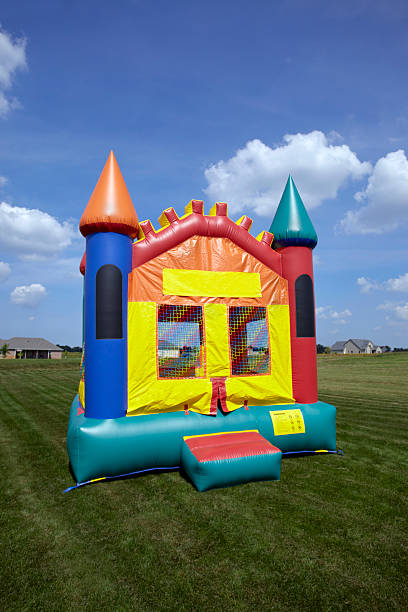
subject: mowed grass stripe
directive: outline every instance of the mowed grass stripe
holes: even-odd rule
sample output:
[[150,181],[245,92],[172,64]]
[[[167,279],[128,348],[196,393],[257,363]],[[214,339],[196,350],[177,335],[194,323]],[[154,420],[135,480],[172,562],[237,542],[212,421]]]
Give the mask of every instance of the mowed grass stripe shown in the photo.
[[[50,479],[48,474],[41,482],[28,476],[20,457],[2,456],[3,463],[12,475],[13,498],[14,504],[9,506],[13,513],[13,523],[2,529],[9,536],[3,540],[4,550],[2,558],[5,562],[6,575],[3,584],[9,586],[8,591],[3,591],[6,605],[12,604],[14,598],[16,581],[23,589],[21,600],[27,610],[41,608],[53,609],[49,602],[55,601],[55,609],[70,608],[74,609],[75,605],[86,606],[87,594],[93,583],[89,575],[89,558],[83,536],[79,528],[77,517],[70,513],[64,512],[61,502],[61,491],[55,490],[51,492],[44,482]],[[15,556],[17,552],[24,564],[24,577],[20,575],[15,566]],[[66,586],[74,579],[76,583],[75,591]],[[27,573],[27,566],[24,560],[29,557],[31,570]],[[54,499],[54,505],[49,504],[50,494]],[[39,579],[41,583],[41,591],[36,588]],[[20,551],[16,550],[16,546],[20,545]],[[12,549],[13,555],[9,557]]]
[[52,434],[36,416],[31,414],[27,411],[22,410],[18,401],[13,404],[14,395],[5,393],[5,401],[0,408],[0,412],[3,424],[9,428],[15,438],[19,438],[21,443],[20,448],[24,449],[24,444],[27,450],[33,446],[40,447],[45,453],[53,447],[61,451],[61,442],[57,439]]
[[[407,527],[406,458],[407,402],[395,388],[407,373],[407,356],[392,355],[358,360],[331,356],[319,360],[320,398],[338,406],[338,446],[343,446],[345,457],[326,455],[284,460],[280,483],[256,483],[198,494],[179,473],[158,474],[89,486],[62,496],[61,491],[70,481],[64,441],[69,407],[79,381],[79,360],[41,363],[27,362],[0,362],[0,451],[3,487],[0,496],[2,538],[1,547],[0,610],[63,609],[114,610],[251,610],[404,610],[408,595],[406,576]],[[373,391],[373,381],[391,376],[393,382]]]

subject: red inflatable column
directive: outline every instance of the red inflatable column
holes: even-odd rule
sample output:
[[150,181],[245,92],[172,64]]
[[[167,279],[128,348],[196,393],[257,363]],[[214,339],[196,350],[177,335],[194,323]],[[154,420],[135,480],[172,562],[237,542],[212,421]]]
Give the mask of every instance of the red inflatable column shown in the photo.
[[317,385],[316,341],[313,268],[312,250],[306,247],[298,246],[290,246],[278,250],[282,259],[282,276],[288,280],[290,319],[292,368],[293,386],[294,399],[299,403],[313,403],[318,400]]

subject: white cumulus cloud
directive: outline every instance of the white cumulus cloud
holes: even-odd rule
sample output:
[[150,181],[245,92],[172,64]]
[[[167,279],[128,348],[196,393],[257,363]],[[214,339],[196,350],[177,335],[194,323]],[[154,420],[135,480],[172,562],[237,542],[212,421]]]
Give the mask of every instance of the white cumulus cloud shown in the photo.
[[0,31],[0,117],[5,117],[11,109],[18,106],[18,101],[14,98],[6,97],[6,92],[11,88],[14,74],[18,70],[27,68],[26,51],[26,39],[13,39],[10,34],[4,31]]
[[[408,302],[386,302],[377,306],[377,310],[383,310],[390,313],[397,321],[408,321]],[[390,320],[390,316],[388,316],[386,320]]]
[[61,223],[55,218],[47,213],[37,209],[29,209],[24,207],[12,206],[5,202],[0,202],[0,248],[16,252],[21,259],[45,259],[56,255],[72,243],[72,239],[76,236],[72,224],[67,221]]
[[395,278],[391,278],[383,282],[379,282],[374,280],[369,279],[365,277],[360,277],[357,279],[357,283],[360,287],[363,293],[368,293],[373,290],[382,290],[398,292],[408,292],[408,272]]
[[349,210],[341,221],[340,226],[344,232],[354,234],[380,234],[408,225],[408,160],[403,149],[390,153],[378,160],[368,181],[366,189],[355,194],[355,199],[362,206],[356,210]]
[[11,269],[9,264],[5,262],[1,262],[0,260],[0,282],[4,281],[5,280],[9,277],[11,273]]
[[45,287],[41,284],[37,283],[34,283],[30,285],[17,286],[11,293],[10,296],[10,301],[15,304],[25,306],[32,307],[36,306],[46,298],[47,292]]
[[359,277],[357,280],[357,285],[361,288],[361,292],[365,293],[369,293],[371,291],[375,289],[380,289],[381,287],[379,283],[375,281],[373,281],[365,277]]
[[408,302],[404,303],[406,304],[398,305],[395,307],[395,311],[397,318],[406,321],[408,321]]
[[342,325],[346,324],[347,320],[352,316],[352,312],[348,309],[340,312],[335,310],[330,306],[324,306],[316,308],[316,314],[317,318],[324,320],[330,320],[337,323]]
[[408,292],[408,273],[406,273],[396,278],[392,278],[386,281],[386,288],[391,291],[395,291]]
[[360,161],[354,152],[345,144],[333,144],[333,134],[326,135],[318,130],[308,133],[288,134],[283,137],[283,144],[273,147],[268,146],[258,139],[251,140],[231,158],[226,161],[221,160],[204,171],[208,186],[204,191],[211,200],[225,201],[229,203],[231,212],[252,209],[259,215],[270,216],[279,202],[288,175],[292,174],[306,207],[311,208],[318,206],[325,200],[335,198],[340,188],[350,180],[359,180],[372,171],[371,163]]

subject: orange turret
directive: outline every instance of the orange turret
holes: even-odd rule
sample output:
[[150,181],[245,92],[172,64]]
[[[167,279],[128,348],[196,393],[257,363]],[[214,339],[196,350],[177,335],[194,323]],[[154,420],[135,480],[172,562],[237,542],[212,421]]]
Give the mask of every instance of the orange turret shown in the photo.
[[139,223],[137,215],[122,175],[112,150],[107,161],[80,221],[80,230],[83,236],[99,232],[114,232],[124,234],[133,238],[138,234]]

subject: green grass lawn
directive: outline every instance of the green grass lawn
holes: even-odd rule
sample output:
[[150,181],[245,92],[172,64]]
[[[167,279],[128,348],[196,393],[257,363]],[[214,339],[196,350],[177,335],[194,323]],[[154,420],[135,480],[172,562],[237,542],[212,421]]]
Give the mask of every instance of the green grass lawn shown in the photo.
[[72,483],[65,446],[68,411],[79,379],[79,358],[56,361],[0,361],[0,433],[1,469],[0,506],[0,610],[232,610],[408,610],[407,516],[408,436],[408,354],[399,353],[372,357],[322,356],[319,360],[320,399],[335,404],[338,409],[338,445],[346,455],[315,456],[283,460],[281,482],[256,483],[199,494],[177,471],[96,484],[62,495],[62,491]]

